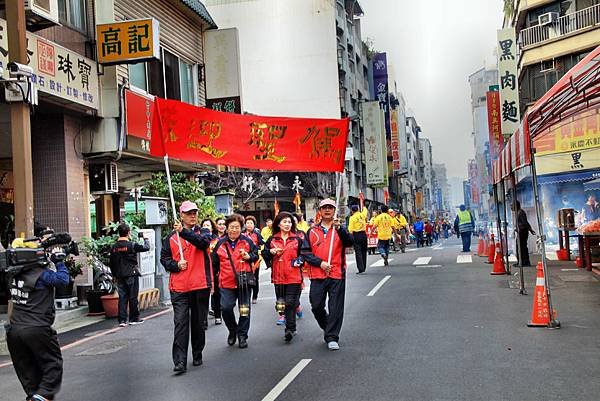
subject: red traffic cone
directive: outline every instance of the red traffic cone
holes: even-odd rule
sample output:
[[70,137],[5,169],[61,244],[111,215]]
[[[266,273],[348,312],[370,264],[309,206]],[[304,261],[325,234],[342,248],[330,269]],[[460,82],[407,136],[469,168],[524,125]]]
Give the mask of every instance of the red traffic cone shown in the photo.
[[549,308],[548,298],[545,285],[544,271],[542,262],[540,261],[537,265],[537,274],[531,319],[527,325],[530,327],[547,327],[550,323],[551,318]]
[[495,244],[494,238],[494,234],[491,234],[491,238],[489,247],[488,248],[488,258],[487,262],[488,264],[492,264],[496,261],[494,259],[495,253],[495,248],[494,244]]
[[500,243],[496,243],[496,255],[493,266],[493,271],[492,269],[491,275],[502,275],[507,274],[503,258],[502,252],[500,247]]
[[484,241],[480,235],[478,242],[477,252],[476,255],[481,256],[483,251],[484,243]]

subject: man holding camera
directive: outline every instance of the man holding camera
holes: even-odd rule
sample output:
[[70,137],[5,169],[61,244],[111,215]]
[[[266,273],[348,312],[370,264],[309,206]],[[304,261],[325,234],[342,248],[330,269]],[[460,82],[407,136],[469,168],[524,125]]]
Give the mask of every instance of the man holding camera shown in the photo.
[[129,325],[141,324],[145,321],[139,317],[138,299],[140,270],[137,265],[137,253],[149,251],[150,247],[148,240],[143,237],[143,233],[139,232],[139,238],[144,238],[144,243],[143,245],[130,241],[130,228],[127,224],[123,223],[118,226],[118,233],[119,237],[116,243],[112,246],[110,254],[110,267],[113,277],[117,279],[117,284],[119,296],[118,315],[119,327],[127,327],[127,307],[129,304]]
[[[15,371],[29,400],[36,401],[53,400],[61,385],[63,369],[63,362],[56,331],[51,328],[55,319],[54,288],[67,285],[70,279],[68,270],[64,263],[66,252],[58,246],[50,254],[51,265],[43,254],[44,250],[38,249],[41,259],[29,262],[14,269],[9,280],[9,288],[11,299],[9,306],[9,322],[6,326],[6,340]],[[18,260],[19,248],[40,248],[40,241],[27,241],[16,239],[9,250]]]

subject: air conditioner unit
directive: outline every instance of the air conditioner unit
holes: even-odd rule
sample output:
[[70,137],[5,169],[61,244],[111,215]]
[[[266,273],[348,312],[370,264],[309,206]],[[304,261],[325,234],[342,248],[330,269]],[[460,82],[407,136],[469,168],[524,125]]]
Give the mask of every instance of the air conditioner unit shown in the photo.
[[30,31],[35,31],[47,28],[59,24],[58,0],[24,0],[26,16],[26,22]]
[[89,174],[90,192],[94,194],[103,193],[118,193],[118,171],[116,163],[107,163],[105,164],[89,164]]
[[555,12],[549,12],[544,14],[543,14],[538,17],[538,23],[540,26],[545,25],[551,24],[558,20],[559,16],[559,13]]

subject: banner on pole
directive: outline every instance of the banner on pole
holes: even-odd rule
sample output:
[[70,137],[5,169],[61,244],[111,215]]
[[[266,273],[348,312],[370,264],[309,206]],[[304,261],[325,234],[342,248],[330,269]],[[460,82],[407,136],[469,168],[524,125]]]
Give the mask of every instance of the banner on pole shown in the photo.
[[500,116],[500,94],[496,91],[491,91],[486,93],[488,117],[489,138],[491,158],[492,160],[498,157],[499,152],[502,147],[504,142],[502,136]]
[[240,115],[216,111],[173,100],[156,98],[150,152],[154,156],[163,156],[191,162],[266,170],[293,171],[315,171],[324,172],[343,171],[348,132],[349,119],[321,119],[278,117],[268,117],[253,115]]

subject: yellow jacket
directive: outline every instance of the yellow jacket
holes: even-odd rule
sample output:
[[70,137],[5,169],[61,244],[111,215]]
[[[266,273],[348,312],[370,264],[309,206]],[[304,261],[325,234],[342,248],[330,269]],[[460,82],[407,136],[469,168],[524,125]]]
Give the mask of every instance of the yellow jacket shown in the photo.
[[378,240],[388,240],[392,238],[393,230],[398,228],[398,221],[387,213],[381,213],[374,219],[373,224],[377,229]]
[[350,217],[348,227],[348,231],[351,233],[364,231],[366,230],[367,216],[367,209],[363,207],[362,211],[357,211]]
[[304,220],[303,220],[297,224],[296,228],[304,232],[306,234],[310,227],[308,223]]
[[397,220],[398,226],[397,228],[399,229],[403,229],[407,228],[408,224],[408,223],[404,215],[399,213],[399,214],[396,215],[395,219]]

